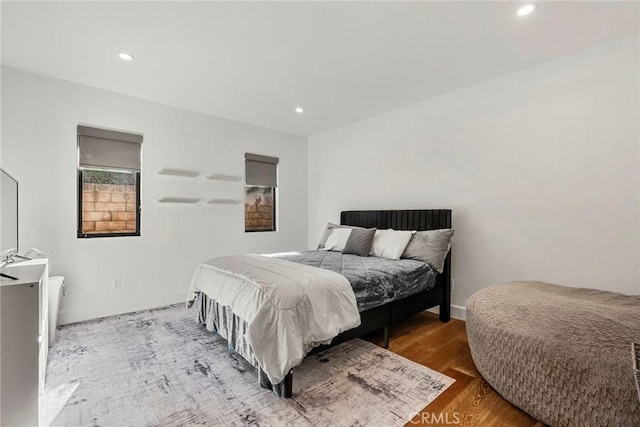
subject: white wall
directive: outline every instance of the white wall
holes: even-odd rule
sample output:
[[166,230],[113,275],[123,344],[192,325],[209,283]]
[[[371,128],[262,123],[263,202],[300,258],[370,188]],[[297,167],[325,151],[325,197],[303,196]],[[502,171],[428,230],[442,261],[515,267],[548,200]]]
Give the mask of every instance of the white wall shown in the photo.
[[[227,254],[305,249],[307,242],[307,150],[306,139],[49,78],[8,68],[2,68],[2,166],[20,181],[20,246],[41,248],[50,256],[53,274],[66,276],[69,289],[62,303],[60,322],[65,323],[183,301],[195,266],[206,259]],[[76,126],[80,123],[144,133],[143,153],[141,237],[78,239],[76,235],[77,221],[76,178]],[[158,176],[157,171],[165,167],[244,175],[244,152],[253,152],[279,157],[279,230],[274,233],[244,233],[243,205],[166,206],[155,202],[161,196],[231,197],[243,198],[242,182],[232,183]],[[111,280],[117,276],[122,278],[122,289],[112,289]]]
[[464,306],[469,296],[486,285],[515,280],[536,280],[636,294],[640,292],[639,215],[639,154],[639,45],[637,36],[614,42],[453,92],[311,137],[309,144],[309,246],[315,246],[327,221],[337,221],[341,210],[366,209],[452,208],[456,233],[453,251],[453,275],[455,282],[453,305]]

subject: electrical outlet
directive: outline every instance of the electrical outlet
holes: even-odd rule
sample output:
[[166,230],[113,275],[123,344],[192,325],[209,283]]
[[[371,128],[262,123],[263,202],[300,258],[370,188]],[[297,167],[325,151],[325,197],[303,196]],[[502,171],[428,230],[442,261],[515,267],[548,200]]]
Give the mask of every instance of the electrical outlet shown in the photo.
[[121,279],[120,277],[116,277],[112,279],[112,288],[115,289],[120,289],[121,287]]
[[453,278],[451,280],[451,290],[452,292],[455,288],[455,282]]

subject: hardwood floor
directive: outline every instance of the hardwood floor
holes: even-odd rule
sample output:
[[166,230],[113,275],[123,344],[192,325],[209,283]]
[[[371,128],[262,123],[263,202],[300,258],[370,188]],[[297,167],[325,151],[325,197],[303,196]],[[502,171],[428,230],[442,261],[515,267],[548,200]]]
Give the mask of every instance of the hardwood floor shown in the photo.
[[[495,426],[540,427],[544,425],[531,417],[505,400],[484,380],[476,369],[472,359],[466,335],[465,322],[453,318],[447,323],[440,322],[435,314],[424,312],[391,327],[389,350],[400,355],[444,374],[457,381],[412,420],[407,426],[416,425],[445,426],[477,426],[488,427]],[[381,346],[383,342],[382,333],[375,333],[364,338]]]

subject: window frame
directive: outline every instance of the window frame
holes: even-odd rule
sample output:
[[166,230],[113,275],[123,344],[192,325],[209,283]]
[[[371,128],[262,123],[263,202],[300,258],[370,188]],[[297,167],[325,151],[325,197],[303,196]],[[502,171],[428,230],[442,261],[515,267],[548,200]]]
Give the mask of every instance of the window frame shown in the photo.
[[260,229],[248,230],[246,224],[246,218],[244,225],[245,233],[273,232],[277,232],[277,219],[276,215],[277,211],[277,187],[272,186],[268,186],[246,185],[245,183],[244,190],[244,197],[245,201],[244,205],[246,206],[246,196],[248,187],[257,188],[270,188],[272,191],[273,202],[272,207],[273,229]]
[[136,206],[135,210],[136,214],[136,230],[132,232],[94,233],[87,234],[82,231],[83,197],[83,180],[82,178],[83,168],[77,167],[77,192],[78,196],[77,227],[77,238],[91,238],[114,237],[140,237],[141,235],[141,197],[141,172],[137,171],[129,171],[123,170],[119,171],[114,169],[113,172],[131,172],[135,174],[136,180]]

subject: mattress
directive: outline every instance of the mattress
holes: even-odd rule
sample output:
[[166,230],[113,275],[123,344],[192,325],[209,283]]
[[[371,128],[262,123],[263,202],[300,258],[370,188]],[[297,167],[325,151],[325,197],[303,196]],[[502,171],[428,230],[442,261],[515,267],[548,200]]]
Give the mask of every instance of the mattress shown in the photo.
[[374,257],[364,257],[332,251],[320,250],[303,251],[269,255],[290,261],[334,271],[346,277],[352,286],[360,312],[404,298],[435,286],[437,272],[424,262],[406,259],[396,260]]

